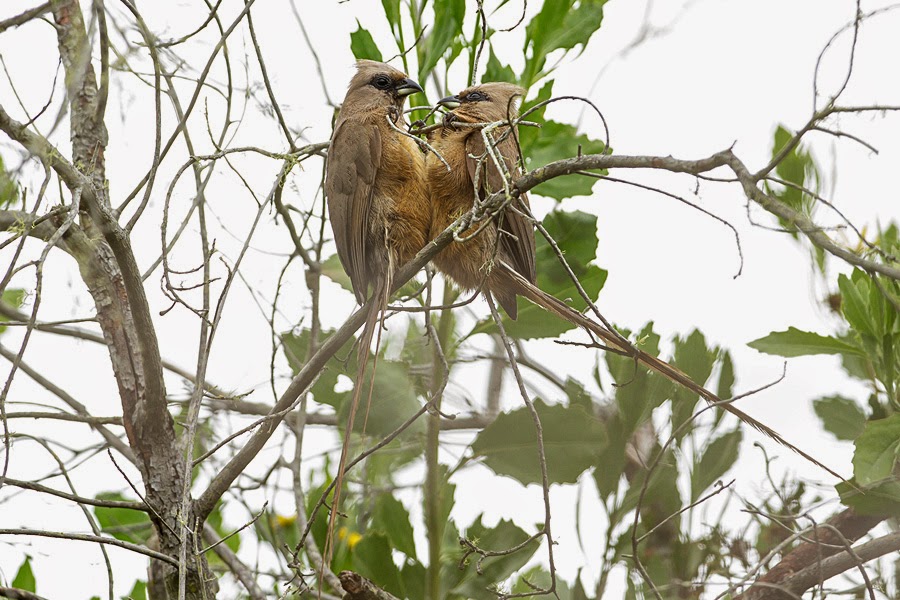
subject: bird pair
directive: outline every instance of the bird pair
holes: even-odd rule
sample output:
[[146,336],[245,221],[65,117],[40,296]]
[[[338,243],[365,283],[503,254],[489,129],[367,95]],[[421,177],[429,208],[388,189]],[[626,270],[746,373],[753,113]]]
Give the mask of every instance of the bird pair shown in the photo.
[[[407,97],[423,88],[397,69],[380,62],[360,60],[338,115],[326,161],[325,193],[337,251],[360,305],[372,294],[360,345],[355,389],[349,411],[335,484],[334,509],[340,505],[340,497],[351,433],[360,401],[367,360],[379,316],[388,305],[394,272],[458,218],[472,208],[476,198],[504,189],[505,181],[517,171],[515,138],[501,133],[490,157],[480,128],[455,126],[450,123],[482,123],[503,121],[515,116],[514,102],[525,90],[509,83],[489,83],[471,87],[457,95],[442,99],[439,103],[451,111],[446,126],[431,132],[428,143],[435,152],[423,153],[414,137],[404,132],[402,114]],[[507,208],[496,218],[462,233],[468,240],[450,244],[432,260],[439,270],[465,289],[482,289],[489,300],[495,297],[511,318],[516,318],[516,296],[535,282],[535,232],[525,213]],[[331,555],[336,510],[331,510],[324,554],[328,563]],[[527,213],[528,200],[522,193],[517,199]]]
[[[408,96],[423,89],[400,71],[384,63],[361,60],[337,118],[326,165],[325,191],[339,257],[350,278],[358,302],[363,303],[371,290],[378,300],[372,310],[386,307],[394,272],[474,205],[476,190],[480,198],[504,189],[504,182],[517,172],[515,137],[499,131],[495,160],[489,154],[480,128],[455,126],[451,123],[484,123],[504,121],[516,115],[514,102],[525,90],[509,83],[488,83],[471,87],[438,103],[451,110],[444,127],[430,132],[429,141],[435,152],[422,153],[415,140],[403,132],[402,109]],[[459,235],[470,238],[464,243],[452,243],[434,258],[435,267],[464,289],[480,289],[497,300],[511,318],[516,319],[516,297],[522,282],[535,283],[535,230],[521,210],[507,209],[491,222]],[[522,194],[518,199],[527,210],[528,199]]]

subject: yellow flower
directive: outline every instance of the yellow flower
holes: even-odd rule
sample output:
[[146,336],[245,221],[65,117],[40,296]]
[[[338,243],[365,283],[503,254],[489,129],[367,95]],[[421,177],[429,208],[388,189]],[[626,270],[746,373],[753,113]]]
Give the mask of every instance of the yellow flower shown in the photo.
[[280,515],[276,515],[276,519],[278,526],[282,528],[286,528],[292,526],[296,521],[296,515],[284,516]]
[[346,539],[348,547],[351,549],[362,539],[362,535],[356,532],[350,531],[345,527],[341,527],[338,531],[338,539],[342,540]]

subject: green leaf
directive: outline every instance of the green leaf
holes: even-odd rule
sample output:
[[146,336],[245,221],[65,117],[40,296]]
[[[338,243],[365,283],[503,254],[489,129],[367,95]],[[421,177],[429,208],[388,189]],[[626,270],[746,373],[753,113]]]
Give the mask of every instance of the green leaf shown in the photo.
[[[540,546],[540,540],[534,540],[519,551],[508,555],[486,558],[482,564],[482,574],[478,575],[475,565],[478,559],[478,555],[473,555],[466,561],[465,570],[456,576],[457,581],[451,588],[451,594],[477,600],[495,600],[497,596],[488,590],[488,586],[502,582],[517,570],[524,566]],[[500,551],[514,547],[524,542],[529,537],[525,532],[510,521],[500,520],[494,528],[488,528],[483,525],[480,515],[477,520],[465,530],[465,538],[471,541],[483,550]]]
[[222,507],[221,501],[216,504],[214,509],[206,520],[210,525],[222,539],[230,535],[223,543],[234,552],[238,551],[240,547],[240,534],[231,535],[235,531],[225,527],[223,522]]
[[[649,475],[649,479],[644,496],[641,513],[649,527],[676,513],[682,506],[681,496],[677,486],[678,472],[676,459],[671,449],[659,460],[656,467]],[[632,479],[628,489],[619,504],[610,516],[610,522],[620,522],[625,516],[636,508],[648,472],[644,470],[637,473]],[[659,452],[661,447],[657,444],[649,455],[655,457]],[[669,521],[671,525],[677,528],[680,519],[676,517]],[[624,536],[630,539],[630,534],[625,532]]]
[[346,290],[352,293],[353,291],[351,281],[344,268],[337,254],[336,253],[321,263],[321,273],[326,276]]
[[498,59],[493,51],[492,45],[488,52],[488,59],[481,80],[483,82],[502,82],[517,83],[517,78],[512,68],[507,65],[503,65]]
[[392,558],[392,549],[385,534],[377,532],[367,532],[353,548],[353,563],[359,573],[375,582],[379,586],[400,598],[405,598],[405,589],[399,571]]
[[701,458],[695,462],[691,477],[691,502],[697,500],[701,495],[705,491],[724,475],[734,464],[737,460],[742,439],[742,433],[740,429],[736,429],[717,438],[707,445]]
[[[814,197],[798,188],[806,188],[814,193],[818,193],[821,178],[816,164],[811,154],[804,144],[799,144],[776,165],[775,172],[778,177],[794,185],[788,186],[766,183],[765,188],[766,192],[800,213],[808,216],[812,214],[816,201]],[[784,127],[779,125],[774,134],[772,157],[777,157],[794,136]],[[791,231],[797,226],[793,223],[784,219],[779,219],[780,224]]]
[[409,560],[401,567],[401,576],[409,600],[424,600],[425,596],[425,583],[427,574],[426,567],[416,560]]
[[895,479],[886,481],[870,486],[861,486],[855,478],[847,482],[840,482],[835,487],[840,496],[842,503],[852,508],[859,514],[886,517],[895,516],[900,513],[900,482]]
[[556,0],[546,0],[541,10],[526,27],[526,65],[523,77],[526,87],[536,81],[546,62],[547,55],[555,49],[571,49],[578,45],[586,45],[591,36],[602,24],[604,0]]
[[[647,369],[629,357],[611,353],[606,353],[607,366],[616,384],[615,393],[615,400],[623,426],[623,435],[628,439],[642,423],[649,419],[653,410],[672,395],[674,387],[667,379]],[[654,356],[658,355],[660,338],[653,330],[653,323],[649,322],[636,336],[637,346],[645,352]],[[622,332],[627,338],[628,332]]]
[[814,409],[822,422],[825,429],[841,440],[854,440],[865,430],[866,420],[866,415],[855,401],[841,396],[830,396],[817,399],[813,401]]
[[395,36],[398,36],[401,27],[400,12],[400,0],[382,0],[382,4],[386,19],[387,19],[391,29]]
[[[324,404],[337,408],[341,406],[349,392],[335,392],[334,388],[338,381],[338,376],[344,372],[345,366],[338,357],[350,356],[351,368],[355,368],[356,362],[356,354],[352,350],[354,339],[351,340],[329,360],[311,389],[315,401]],[[310,329],[302,329],[298,333],[286,332],[281,335],[282,346],[289,365],[295,376],[302,368],[306,362],[310,344]],[[320,343],[332,335],[335,330],[327,330],[320,333]]]
[[844,316],[853,329],[862,334],[868,334],[879,337],[881,333],[869,311],[867,300],[869,296],[869,284],[864,278],[853,281],[842,273],[837,280],[841,294],[841,309]]
[[4,208],[14,203],[18,198],[18,186],[15,180],[11,177],[9,172],[6,169],[2,157],[0,157],[0,208]]
[[835,338],[799,330],[790,326],[787,331],[770,333],[769,335],[750,342],[748,346],[764,353],[787,357],[824,354],[863,354],[861,350],[855,346]]
[[[574,156],[580,151],[583,155],[608,153],[609,151],[603,141],[593,139],[582,133],[578,133],[576,126],[549,120],[543,122],[539,134],[522,147],[526,167],[530,172],[551,162]],[[551,179],[535,187],[533,193],[558,200],[578,196],[590,196],[597,178],[574,174]],[[597,170],[598,174],[606,174],[607,170]],[[533,127],[520,127],[522,131]]]
[[[551,582],[550,573],[543,566],[535,566],[516,577],[515,581],[510,590],[511,594],[534,594],[534,588],[549,589]],[[556,596],[561,600],[589,600],[581,584],[579,572],[571,586],[558,575],[556,581]]]
[[729,352],[725,351],[722,355],[720,366],[720,371],[717,389],[717,396],[722,399],[728,399],[732,397],[733,393],[733,387],[735,380],[734,366]]
[[134,585],[132,589],[127,596],[123,597],[123,600],[147,600],[147,584],[143,581],[137,580]]
[[426,41],[424,56],[419,69],[419,78],[424,81],[450,46],[454,39],[461,35],[463,22],[465,14],[465,0],[434,0],[434,23]]
[[565,392],[568,397],[570,406],[580,406],[588,412],[593,412],[593,401],[590,395],[579,381],[568,376],[564,383]]
[[[543,225],[557,244],[572,271],[589,297],[595,300],[606,280],[608,272],[590,263],[595,259],[597,246],[596,221],[598,217],[579,211],[553,211],[544,218]],[[536,259],[537,285],[544,291],[566,302],[575,310],[583,311],[587,306],[550,244],[539,233],[536,237]],[[518,319],[514,322],[504,315],[504,327],[509,335],[522,339],[556,337],[574,326],[520,297],[518,303]],[[491,318],[479,322],[469,335],[480,333],[495,333],[497,329]]]
[[[605,442],[605,429],[597,418],[579,406],[547,405],[538,399],[533,403],[541,421],[547,469],[550,483],[575,483],[582,472],[594,465]],[[502,414],[479,434],[471,446],[475,457],[483,457],[484,464],[496,473],[514,478],[524,485],[541,482],[541,475],[535,426],[530,413],[525,406],[514,411]]]
[[357,19],[358,28],[355,32],[351,33],[351,51],[356,59],[367,59],[379,61],[383,61],[382,55],[369,31],[363,28]]
[[[141,511],[123,508],[93,507],[93,511],[102,531],[112,535],[119,540],[143,545],[148,541],[153,532],[149,517],[145,512]],[[96,497],[101,500],[115,500],[119,501],[130,500],[118,492],[101,492]]]
[[[404,363],[378,358],[376,366],[372,356],[365,372],[357,417],[354,426],[354,431],[378,437],[383,437],[392,432],[420,408],[409,372],[409,366]],[[413,435],[424,431],[424,422],[420,419],[412,424],[403,434],[406,439]],[[351,401],[342,403],[338,411],[338,419],[342,424],[349,415]],[[369,394],[373,372],[375,377],[374,388],[369,399]],[[356,375],[354,371],[346,374],[355,380]]]
[[[5,304],[14,308],[20,308],[25,298],[25,290],[16,288],[17,289],[7,289],[2,292],[2,296],[0,296],[0,300]],[[0,314],[0,323],[9,321],[4,315]],[[0,335],[8,328],[5,326],[0,326]]]
[[[717,356],[717,350],[707,347],[703,334],[699,330],[695,330],[686,338],[676,338],[673,363],[678,368],[690,377],[693,381],[703,387],[710,375]],[[672,410],[672,426],[674,431],[681,427],[693,414],[699,396],[680,386],[676,385]],[[680,440],[688,431],[688,427],[676,432],[676,438]]]
[[[625,434],[621,419],[618,414],[614,414],[605,420],[607,443],[602,449],[593,472],[593,477],[600,497],[604,502],[618,490],[620,480],[624,471],[625,463],[625,452],[628,439]],[[611,527],[617,523],[611,523]]]
[[892,476],[900,453],[900,413],[896,413],[887,418],[868,422],[864,430],[855,441],[855,451],[853,459],[854,471],[854,477],[859,484],[866,486],[880,481]]
[[416,557],[413,529],[410,523],[409,514],[401,502],[386,492],[379,495],[376,501],[372,522],[371,530],[379,531],[385,534],[396,549],[412,558]]
[[11,584],[11,587],[29,592],[36,593],[36,580],[31,565],[31,557],[26,555],[25,559],[19,568]]

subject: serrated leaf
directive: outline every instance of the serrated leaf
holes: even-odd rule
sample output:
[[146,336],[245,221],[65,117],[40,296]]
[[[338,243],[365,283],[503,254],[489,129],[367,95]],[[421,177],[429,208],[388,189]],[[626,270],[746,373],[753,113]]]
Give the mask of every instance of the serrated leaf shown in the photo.
[[896,464],[900,455],[900,413],[896,413],[886,418],[868,422],[863,432],[857,437],[854,445],[856,449],[853,456],[854,478],[860,484],[866,486],[879,482],[893,475]]
[[813,400],[814,410],[822,422],[825,429],[841,440],[854,440],[864,431],[866,423],[866,415],[855,401],[841,396],[830,396]]
[[382,55],[369,31],[363,28],[358,19],[357,22],[358,27],[356,31],[351,33],[351,51],[356,59],[366,59],[379,61],[383,61]]
[[[605,442],[605,430],[599,420],[579,406],[548,405],[538,399],[533,402],[541,422],[547,470],[550,483],[574,483],[582,472],[594,465]],[[472,445],[474,456],[483,458],[483,463],[496,473],[514,478],[524,485],[542,482],[535,426],[530,412],[525,406],[511,412],[502,414],[479,434]]]
[[11,584],[11,587],[29,592],[36,593],[36,581],[31,564],[31,557],[26,555],[25,559],[17,571],[15,576]]
[[353,563],[357,572],[377,583],[377,585],[399,598],[404,598],[406,594],[400,573],[392,558],[391,547],[386,536],[378,532],[367,532],[353,547],[352,557]]
[[411,558],[416,558],[414,538],[408,512],[401,502],[389,494],[380,494],[376,501],[372,522],[371,530],[380,531],[386,535],[395,548]]
[[766,336],[748,343],[748,346],[764,353],[787,357],[792,357],[823,354],[864,354],[861,350],[855,346],[835,338],[797,329],[790,326],[787,331],[779,332],[773,332]]
[[546,62],[547,55],[555,49],[571,49],[578,45],[586,45],[591,36],[601,26],[603,15],[603,7],[607,0],[579,0],[576,5],[576,0],[546,0],[538,14],[533,17],[526,28],[526,66],[522,79],[529,85],[537,79]]
[[702,456],[695,464],[691,476],[691,502],[697,500],[703,493],[726,473],[734,464],[737,460],[742,439],[742,433],[740,429],[736,429],[717,438],[707,445],[703,452]]

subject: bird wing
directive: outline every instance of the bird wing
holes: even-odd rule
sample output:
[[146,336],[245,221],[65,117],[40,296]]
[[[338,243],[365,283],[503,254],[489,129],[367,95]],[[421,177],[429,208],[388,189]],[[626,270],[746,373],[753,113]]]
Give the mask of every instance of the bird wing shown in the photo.
[[360,304],[365,302],[369,284],[367,267],[369,259],[368,226],[371,219],[370,210],[375,189],[375,182],[382,157],[381,135],[379,129],[354,120],[344,120],[337,125],[331,143],[327,159],[325,189],[335,242],[340,260],[350,278],[355,295]]
[[[500,229],[512,235],[500,235],[500,244],[515,270],[532,283],[536,281],[535,260],[535,239],[533,226],[523,215],[513,210],[506,209],[498,221]],[[484,197],[491,193],[503,190],[504,179],[490,155],[485,156],[486,147],[480,129],[468,135],[466,143],[467,166],[470,177],[474,182],[478,168],[479,157],[484,156],[480,171],[480,188]],[[496,146],[509,174],[514,175],[518,173],[516,156],[518,152],[513,136],[509,136]],[[529,202],[526,194],[522,193],[519,198],[525,208],[529,208]]]

